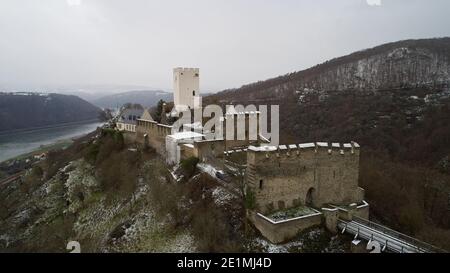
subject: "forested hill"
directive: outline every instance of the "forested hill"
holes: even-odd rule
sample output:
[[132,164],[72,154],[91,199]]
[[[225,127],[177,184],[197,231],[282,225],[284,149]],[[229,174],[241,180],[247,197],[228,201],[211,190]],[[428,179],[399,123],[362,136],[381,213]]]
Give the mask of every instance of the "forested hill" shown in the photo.
[[450,188],[450,37],[441,39],[411,40],[392,43],[361,51],[323,63],[312,68],[221,92],[203,99],[204,106],[212,103],[222,105],[231,104],[280,105],[280,139],[282,144],[302,143],[315,141],[344,142],[353,140],[361,144],[360,173],[360,184],[366,191],[366,198],[371,206],[371,217],[398,230],[450,249],[450,214],[448,213]]
[[235,99],[256,100],[272,99],[287,97],[306,90],[321,92],[326,92],[350,90],[358,91],[395,90],[410,88],[421,88],[434,89],[448,86],[450,82],[450,38],[444,38],[413,40],[407,40],[386,44],[369,49],[359,51],[349,55],[333,59],[326,62],[305,70],[246,85],[236,89],[225,90],[212,96],[216,99],[231,100]]
[[132,91],[108,95],[91,101],[94,104],[100,107],[107,108],[116,108],[121,106],[127,103],[140,104],[147,108],[156,106],[159,100],[170,101],[173,99],[173,94],[164,91],[142,90],[140,91]]
[[27,129],[51,126],[65,123],[80,122],[98,119],[101,109],[75,96],[55,94],[27,93],[0,93],[0,131],[6,131]]
[[222,104],[280,104],[280,116],[284,120],[280,124],[282,141],[298,143],[305,141],[325,140],[330,141],[347,141],[351,138],[370,148],[383,150],[391,155],[424,163],[435,164],[449,155],[450,122],[449,118],[450,88],[450,38],[400,41],[357,52],[343,57],[336,58],[306,70],[285,75],[217,93],[204,99],[205,104],[211,103]]

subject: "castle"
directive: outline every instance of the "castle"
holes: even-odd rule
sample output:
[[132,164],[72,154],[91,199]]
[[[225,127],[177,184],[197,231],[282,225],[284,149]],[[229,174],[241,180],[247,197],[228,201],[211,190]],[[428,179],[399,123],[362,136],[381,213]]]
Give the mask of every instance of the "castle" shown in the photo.
[[301,230],[324,223],[330,231],[336,232],[337,220],[340,218],[351,219],[354,215],[368,220],[369,212],[369,206],[364,200],[364,190],[358,186],[360,146],[356,142],[342,144],[336,143],[317,142],[313,143],[258,147],[250,146],[247,151],[247,163],[246,178],[247,194],[253,197],[253,207],[249,214],[250,219],[263,235],[273,242],[278,243],[285,241],[293,237]]
[[[312,226],[325,225],[330,231],[337,232],[338,219],[351,219],[354,215],[368,220],[369,206],[364,200],[364,190],[358,186],[360,146],[354,142],[344,144],[321,142],[273,146],[268,145],[264,137],[259,134],[256,139],[250,139],[251,129],[248,121],[253,118],[258,119],[259,111],[243,112],[230,110],[219,120],[225,124],[228,120],[233,126],[227,129],[237,130],[235,119],[245,119],[245,139],[228,139],[224,138],[209,139],[205,136],[215,132],[193,130],[178,132],[173,125],[162,124],[153,120],[148,111],[136,120],[136,125],[130,133],[136,143],[153,148],[166,159],[167,165],[177,165],[181,160],[191,157],[197,157],[200,163],[212,165],[217,169],[233,173],[229,165],[245,167],[244,185],[248,218],[261,233],[272,242],[277,243],[287,241],[301,231]],[[174,94],[174,108],[170,114],[202,109],[199,85],[199,68],[175,68],[173,72]],[[202,129],[205,124],[202,120],[199,124],[185,124],[184,128]]]

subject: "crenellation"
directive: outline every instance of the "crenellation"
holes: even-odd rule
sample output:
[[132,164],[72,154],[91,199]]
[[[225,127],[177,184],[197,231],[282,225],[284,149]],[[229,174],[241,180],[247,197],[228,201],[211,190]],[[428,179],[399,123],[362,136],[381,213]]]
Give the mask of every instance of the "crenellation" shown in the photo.
[[289,149],[293,150],[294,149],[298,149],[297,145],[293,144],[291,144],[290,146],[289,144]]
[[315,143],[302,143],[304,144],[299,144],[299,148],[304,149],[310,148],[314,148],[316,147]]
[[191,68],[181,67],[178,67],[174,68],[174,71],[177,72],[199,72],[199,68]]
[[329,147],[329,143],[327,142],[316,142],[316,147],[319,148],[327,148]]
[[266,187],[254,189],[260,212],[265,213],[272,203],[276,210],[278,202],[288,207],[294,204],[306,204],[306,195],[309,189],[313,188],[317,191],[314,203],[315,208],[327,203],[342,204],[361,202],[363,197],[358,189],[359,154],[354,152],[346,155],[345,151],[354,149],[353,144],[348,144],[317,142],[295,145],[266,146],[258,147],[250,146],[248,150],[249,155],[247,163],[254,166],[253,176],[256,181],[262,181]]
[[317,142],[315,143],[291,144],[287,145],[271,146],[262,146],[258,147],[254,146],[249,146],[248,151],[258,153],[263,153],[265,159],[269,159],[273,154],[276,158],[291,157],[294,155],[297,157],[301,157],[302,153],[315,152],[318,156],[322,154],[326,154],[330,156],[336,155],[343,156],[348,152],[348,154],[353,155],[360,155],[356,152],[359,146],[357,143],[333,143],[330,145],[325,142]]
[[286,145],[280,145],[279,147],[278,145],[278,150],[281,151],[287,150],[288,149]]

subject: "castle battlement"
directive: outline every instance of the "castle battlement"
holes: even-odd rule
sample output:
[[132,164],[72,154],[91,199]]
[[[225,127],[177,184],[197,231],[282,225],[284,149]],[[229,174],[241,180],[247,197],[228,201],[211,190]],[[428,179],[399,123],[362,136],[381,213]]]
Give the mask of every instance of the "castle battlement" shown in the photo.
[[181,67],[177,67],[172,70],[175,72],[197,72],[197,73],[199,72],[199,68],[187,68]]
[[327,204],[336,204],[342,206],[346,206],[353,203],[360,204],[364,199],[364,191],[358,186],[360,145],[355,142],[346,143],[328,142],[313,142],[307,143],[272,146],[249,146],[247,152],[247,167],[245,184],[255,197],[255,210],[263,214],[279,210],[304,206],[320,208]]
[[267,157],[272,154],[276,154],[277,156],[284,155],[300,155],[304,151],[313,151],[316,153],[323,151],[325,151],[329,154],[338,154],[343,155],[347,153],[353,154],[360,149],[360,145],[356,142],[346,143],[342,143],[315,142],[313,143],[308,143],[284,145],[274,146],[259,146],[261,147],[252,146],[248,147],[248,151],[258,153],[265,153]]
[[258,116],[260,113],[260,111],[247,111],[245,112],[234,112],[230,113],[230,112],[225,113],[225,118],[232,117],[230,118],[234,118],[236,116],[240,117],[253,116]]

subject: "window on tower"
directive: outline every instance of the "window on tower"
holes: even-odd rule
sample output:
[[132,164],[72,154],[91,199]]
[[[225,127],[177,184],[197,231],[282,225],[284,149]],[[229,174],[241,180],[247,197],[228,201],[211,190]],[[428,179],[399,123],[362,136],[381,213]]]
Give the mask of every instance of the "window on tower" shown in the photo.
[[195,90],[193,90],[192,95],[195,96]]

